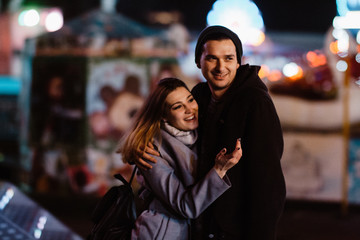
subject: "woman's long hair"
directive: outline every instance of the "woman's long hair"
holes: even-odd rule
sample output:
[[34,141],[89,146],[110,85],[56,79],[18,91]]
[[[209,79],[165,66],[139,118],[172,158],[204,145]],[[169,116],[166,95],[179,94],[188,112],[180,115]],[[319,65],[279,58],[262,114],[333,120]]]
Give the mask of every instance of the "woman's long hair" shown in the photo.
[[161,120],[164,118],[167,112],[166,101],[167,96],[176,89],[180,87],[183,87],[189,90],[184,82],[176,78],[165,78],[160,80],[156,88],[149,96],[139,112],[138,112],[134,123],[128,134],[126,134],[125,139],[120,142],[120,146],[117,152],[122,154],[122,159],[124,163],[133,162],[133,160],[139,157],[138,151],[141,151],[141,147],[147,146],[149,142],[152,142],[153,138],[159,136]]

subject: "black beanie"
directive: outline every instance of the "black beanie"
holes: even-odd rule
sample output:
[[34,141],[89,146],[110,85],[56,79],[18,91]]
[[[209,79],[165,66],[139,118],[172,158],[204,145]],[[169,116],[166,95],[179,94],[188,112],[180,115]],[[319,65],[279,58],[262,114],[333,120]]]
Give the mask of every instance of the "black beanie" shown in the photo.
[[200,59],[202,52],[202,48],[205,43],[209,38],[211,36],[221,35],[225,35],[231,39],[234,44],[236,48],[237,59],[239,64],[241,64],[241,60],[243,52],[242,45],[242,44],[237,34],[225,27],[221,26],[209,26],[202,31],[199,36],[198,39],[195,49],[195,63],[198,64],[200,63]]

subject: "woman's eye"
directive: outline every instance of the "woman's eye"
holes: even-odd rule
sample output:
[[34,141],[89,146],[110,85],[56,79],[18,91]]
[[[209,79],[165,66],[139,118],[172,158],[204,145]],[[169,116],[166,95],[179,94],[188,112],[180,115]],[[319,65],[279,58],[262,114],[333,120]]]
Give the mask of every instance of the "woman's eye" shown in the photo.
[[190,98],[189,101],[189,102],[193,102],[194,100],[194,98]]
[[172,109],[175,110],[182,108],[181,107],[181,105],[176,105],[175,107],[174,105]]

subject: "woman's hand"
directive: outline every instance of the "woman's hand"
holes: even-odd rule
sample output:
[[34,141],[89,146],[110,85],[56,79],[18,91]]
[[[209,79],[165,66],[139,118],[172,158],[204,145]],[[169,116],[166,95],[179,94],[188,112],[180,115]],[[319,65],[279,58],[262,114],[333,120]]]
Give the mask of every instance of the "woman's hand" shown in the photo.
[[229,154],[226,154],[226,148],[223,148],[216,156],[214,168],[220,177],[223,178],[228,170],[230,169],[237,164],[242,156],[242,151],[241,146],[240,139],[237,139],[235,148],[233,152]]
[[147,170],[152,168],[152,167],[148,162],[156,163],[157,162],[155,158],[148,154],[151,154],[155,156],[160,156],[159,152],[155,149],[154,145],[150,142],[149,142],[147,146],[144,148],[143,146],[137,153],[139,157],[140,158],[135,159],[134,162],[140,169]]

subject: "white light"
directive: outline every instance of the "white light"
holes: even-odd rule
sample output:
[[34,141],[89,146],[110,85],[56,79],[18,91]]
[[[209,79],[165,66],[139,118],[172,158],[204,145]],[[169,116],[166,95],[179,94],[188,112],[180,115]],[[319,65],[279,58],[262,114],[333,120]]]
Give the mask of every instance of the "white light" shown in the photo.
[[63,25],[63,18],[62,13],[58,10],[54,10],[56,11],[52,11],[46,16],[45,23],[45,27],[47,31],[51,32],[59,30]]
[[357,33],[356,38],[357,43],[360,44],[360,29]]
[[257,46],[261,44],[264,40],[264,23],[260,12],[258,8],[255,3],[249,0],[217,0],[213,5],[212,10],[208,13],[207,17],[207,21],[208,25],[221,25],[226,27],[230,29],[236,33],[244,44],[253,45]]
[[348,11],[345,16],[336,16],[333,20],[333,24],[334,28],[347,29],[360,29],[360,11]]
[[349,37],[348,36],[347,32],[343,29],[333,29],[332,34],[332,36],[336,39],[340,39],[345,37]]
[[34,236],[37,240],[38,239],[41,237],[42,233],[43,232],[39,229],[35,229],[34,232]]
[[3,210],[10,201],[14,195],[14,190],[11,188],[9,188],[2,197],[0,201],[0,210]]
[[360,63],[360,53],[357,53],[355,57],[356,62]]
[[348,66],[349,65],[345,62],[347,61],[341,60],[339,60],[336,64],[336,69],[341,72],[345,72],[347,70]]
[[23,22],[24,20],[24,25],[30,27],[37,25],[40,21],[40,16],[38,12],[36,10],[32,9],[30,10],[29,10],[24,13],[24,17]]
[[360,77],[359,80],[355,81],[356,84],[360,86]]
[[38,229],[43,230],[47,221],[47,217],[45,216],[41,216],[38,221],[37,226]]
[[338,48],[340,52],[347,52],[349,48],[349,35],[347,34],[345,34],[341,36],[342,37],[338,39]]
[[298,73],[299,69],[297,64],[293,62],[286,64],[283,68],[283,74],[288,77],[290,77],[296,75]]

